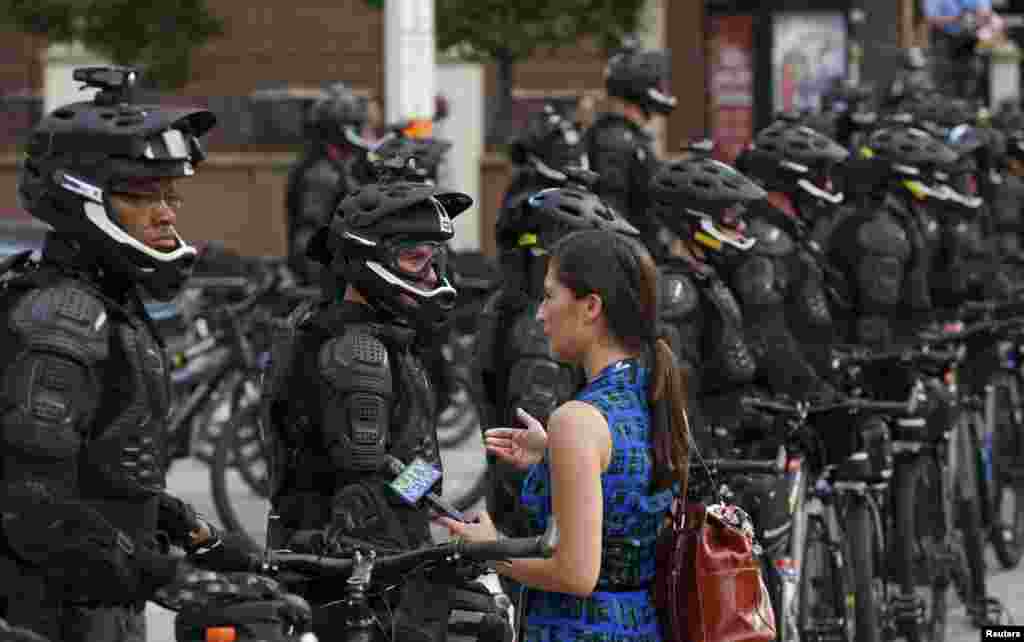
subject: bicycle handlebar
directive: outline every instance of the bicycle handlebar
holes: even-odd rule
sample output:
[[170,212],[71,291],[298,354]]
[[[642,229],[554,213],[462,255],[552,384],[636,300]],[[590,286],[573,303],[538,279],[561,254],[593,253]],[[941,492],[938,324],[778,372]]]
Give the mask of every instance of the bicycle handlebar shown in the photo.
[[805,402],[788,402],[775,399],[765,399],[758,397],[743,397],[741,402],[744,407],[782,414],[798,416],[820,413],[841,409],[850,409],[865,410],[892,413],[910,413],[910,402],[886,401],[851,397],[824,404],[812,404]]
[[784,463],[778,460],[717,459],[690,461],[689,466],[690,470],[703,470],[705,466],[712,471],[728,474],[745,474],[756,473],[781,474],[785,468]]
[[[449,560],[455,561],[461,558],[482,562],[521,558],[545,558],[551,556],[554,546],[551,536],[546,535],[526,538],[508,538],[485,542],[455,541],[411,551],[375,557],[374,571],[398,572],[412,569],[421,565]],[[312,577],[343,575],[351,573],[355,564],[353,557],[339,557],[283,552],[274,552],[268,561],[264,561],[256,572],[274,575],[290,572]]]
[[961,360],[963,356],[962,351],[957,349],[938,349],[928,346],[921,348],[910,348],[902,350],[872,352],[868,351],[857,351],[846,353],[833,350],[832,364],[834,369],[858,365],[866,365],[897,361],[920,366],[932,365],[939,366],[948,366]]

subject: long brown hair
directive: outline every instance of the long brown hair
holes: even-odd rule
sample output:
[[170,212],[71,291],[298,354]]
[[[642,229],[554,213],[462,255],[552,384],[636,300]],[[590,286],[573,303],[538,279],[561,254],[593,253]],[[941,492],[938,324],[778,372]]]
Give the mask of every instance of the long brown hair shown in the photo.
[[680,493],[685,497],[688,477],[689,431],[686,409],[687,385],[686,377],[667,341],[660,336],[659,301],[659,272],[651,256],[639,243],[619,234],[605,231],[590,230],[572,233],[561,239],[551,250],[551,263],[558,281],[579,298],[595,293],[601,298],[609,331],[630,350],[650,354],[653,359],[653,374],[648,393],[651,410],[656,487],[665,489],[677,480],[680,485]]

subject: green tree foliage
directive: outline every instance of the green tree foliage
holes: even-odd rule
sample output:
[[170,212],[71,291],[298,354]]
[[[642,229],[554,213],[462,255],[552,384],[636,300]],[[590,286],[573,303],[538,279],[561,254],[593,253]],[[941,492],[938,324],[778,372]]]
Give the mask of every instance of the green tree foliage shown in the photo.
[[18,31],[44,36],[52,43],[79,43],[116,64],[137,66],[144,70],[143,80],[157,88],[170,89],[184,86],[189,80],[191,51],[224,32],[224,21],[209,11],[204,0],[0,0],[0,21]]
[[494,127],[500,128],[511,102],[515,64],[528,58],[539,50],[578,45],[587,38],[610,51],[621,44],[623,37],[639,30],[645,0],[521,0],[517,2],[506,0],[436,0],[436,37],[439,50],[453,52],[463,59],[497,63],[498,95],[493,108],[496,117],[491,119],[493,136],[503,137]]

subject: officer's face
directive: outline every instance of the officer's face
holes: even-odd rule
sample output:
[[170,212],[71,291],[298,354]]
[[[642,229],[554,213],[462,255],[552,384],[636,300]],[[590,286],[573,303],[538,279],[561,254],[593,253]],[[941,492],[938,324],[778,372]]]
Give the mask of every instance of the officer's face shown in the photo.
[[110,199],[122,228],[133,237],[152,249],[163,252],[171,252],[177,249],[178,241],[175,232],[176,217],[183,203],[175,187],[176,180],[167,177],[145,182],[131,188],[111,193]]

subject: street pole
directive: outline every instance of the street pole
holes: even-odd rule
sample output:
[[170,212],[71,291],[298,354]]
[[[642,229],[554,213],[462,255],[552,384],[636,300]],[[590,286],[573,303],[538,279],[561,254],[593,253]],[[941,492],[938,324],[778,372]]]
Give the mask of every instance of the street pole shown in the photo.
[[415,137],[429,136],[432,132],[432,123],[435,107],[435,67],[434,0],[384,0],[385,22],[385,111],[387,124],[407,123],[406,133]]

